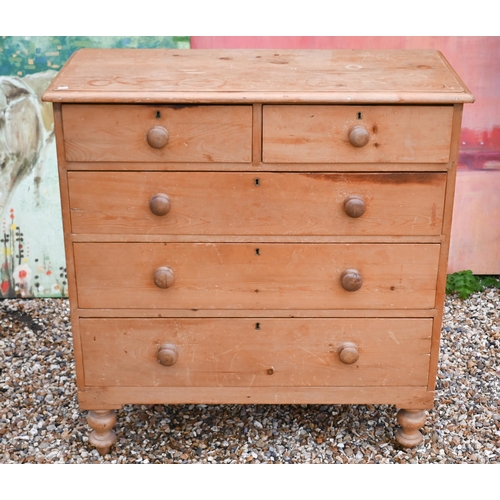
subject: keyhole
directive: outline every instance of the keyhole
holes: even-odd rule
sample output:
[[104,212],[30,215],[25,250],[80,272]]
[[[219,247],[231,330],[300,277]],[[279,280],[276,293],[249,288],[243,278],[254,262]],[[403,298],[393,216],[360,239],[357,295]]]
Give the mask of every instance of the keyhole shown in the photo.
[[161,113],[160,111],[156,111],[155,119],[156,117],[156,119],[160,119],[161,117]]
[[260,330],[260,323],[257,322],[255,325],[255,329],[258,330]]
[[258,248],[255,249],[255,254],[258,256],[260,256],[260,249]]
[[255,178],[254,181],[254,185],[256,186],[260,186],[260,180],[259,178]]
[[357,118],[358,120],[362,119],[362,113],[360,112],[357,113]]

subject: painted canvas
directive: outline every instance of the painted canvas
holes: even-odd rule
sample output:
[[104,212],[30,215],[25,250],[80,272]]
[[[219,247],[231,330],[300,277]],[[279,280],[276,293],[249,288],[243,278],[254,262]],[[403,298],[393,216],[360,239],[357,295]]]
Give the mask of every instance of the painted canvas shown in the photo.
[[1,256],[0,297],[59,297],[67,295],[67,286],[55,143],[54,139],[52,107],[50,103],[41,103],[41,96],[58,71],[75,50],[85,47],[126,48],[189,48],[189,37],[13,37],[0,37],[0,219],[1,223],[0,240]]
[[448,273],[470,269],[476,274],[500,274],[500,169],[500,88],[498,84],[500,77],[500,36],[429,36],[425,37],[385,36],[372,37],[348,36],[289,36],[238,37],[224,36],[192,36],[190,40],[192,49],[253,48],[298,49],[435,49],[442,52],[475,96],[475,103],[464,107],[450,251]]

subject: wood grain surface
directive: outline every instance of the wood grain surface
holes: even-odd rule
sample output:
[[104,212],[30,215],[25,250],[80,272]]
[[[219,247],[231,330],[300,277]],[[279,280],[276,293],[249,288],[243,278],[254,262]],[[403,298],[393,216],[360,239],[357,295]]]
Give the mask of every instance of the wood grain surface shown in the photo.
[[[64,104],[62,110],[66,160],[77,162],[114,162],[118,161],[153,162],[250,162],[252,158],[252,106],[179,106],[157,105],[92,105]],[[150,146],[147,141],[148,130],[161,125],[168,131],[168,142],[165,147],[158,149]]]
[[443,103],[473,102],[473,96],[450,67],[440,52],[433,50],[185,50],[147,49],[82,49],[74,54],[43,96],[44,100],[56,102],[290,102],[392,103],[396,102]]
[[[98,386],[279,386],[425,386],[428,371],[432,320],[428,319],[265,319],[257,321],[246,319],[151,319],[146,322],[140,319],[80,319],[85,371],[85,383],[87,387]],[[346,365],[339,360],[338,348],[345,341],[354,342],[358,346],[359,358],[354,364]],[[157,355],[162,344],[175,345],[179,356],[173,366],[164,366],[158,362]]]
[[434,408],[434,391],[430,391],[425,387],[408,387],[402,386],[390,387],[370,386],[324,387],[255,387],[141,387],[101,386],[84,388],[78,392],[79,407],[84,410],[121,408],[125,404],[281,404],[368,404],[383,404],[396,405],[401,408],[410,409]]
[[[298,106],[282,105],[264,105],[263,110],[263,159],[264,163],[285,162],[299,163],[308,162],[325,162],[375,163],[394,162],[403,163],[414,162],[445,163],[449,160],[453,113],[453,106],[366,106],[302,105]],[[356,126],[362,126],[368,131],[369,139],[364,147],[354,147],[349,141],[349,131]]]
[[[330,309],[344,308],[357,309],[426,309],[434,307],[439,251],[438,244],[248,244],[74,243],[79,307],[84,308],[127,308],[204,309]],[[356,292],[346,292],[341,285],[341,273],[347,269],[357,269],[363,277],[363,287]],[[164,266],[171,268],[175,274],[174,284],[167,289],[158,289],[153,280],[155,269]]]
[[[445,174],[326,174],[220,173],[144,172],[69,172],[68,179],[70,195],[72,232],[81,234],[178,235],[372,235],[437,235],[441,233],[444,190],[446,182]],[[366,212],[359,218],[349,217],[344,208],[344,201],[353,194],[362,197],[366,206]],[[166,215],[158,216],[151,212],[149,202],[158,193],[167,194],[170,200],[170,209]]]

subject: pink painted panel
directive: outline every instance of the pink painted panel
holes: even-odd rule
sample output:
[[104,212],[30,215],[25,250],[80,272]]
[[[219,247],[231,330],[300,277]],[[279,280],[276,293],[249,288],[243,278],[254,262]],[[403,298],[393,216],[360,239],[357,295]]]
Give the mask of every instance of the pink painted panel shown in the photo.
[[191,37],[191,48],[234,48],[361,49],[435,49],[441,51],[476,97],[476,103],[464,106],[464,111],[453,227],[448,272],[470,269],[477,274],[500,274],[500,78],[500,37],[310,37]]
[[470,269],[477,274],[500,274],[500,170],[493,171],[475,170],[460,170],[458,174],[455,198],[454,218],[452,232],[451,248],[448,269],[452,272],[465,269]]

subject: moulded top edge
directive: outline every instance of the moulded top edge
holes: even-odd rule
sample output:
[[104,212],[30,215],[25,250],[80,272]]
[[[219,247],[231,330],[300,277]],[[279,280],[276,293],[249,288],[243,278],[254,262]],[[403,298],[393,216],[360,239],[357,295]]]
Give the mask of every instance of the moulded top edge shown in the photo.
[[473,96],[440,52],[432,50],[381,50],[362,51],[340,50],[225,50],[119,49],[83,49],[72,55],[42,98],[47,101],[60,102],[189,102],[309,102],[314,101],[339,102],[376,102],[473,102]]
[[66,90],[48,90],[43,97],[43,101],[66,103],[88,103],[160,104],[165,103],[226,104],[248,104],[255,103],[296,104],[311,103],[334,104],[448,104],[473,103],[475,99],[473,95],[469,93],[448,92],[444,93],[426,92],[420,92],[379,93],[381,94],[361,92],[340,93],[320,92],[313,93],[251,92],[186,92],[178,93],[157,91],[144,93],[123,91],[110,93],[102,91],[98,92],[86,92]]

